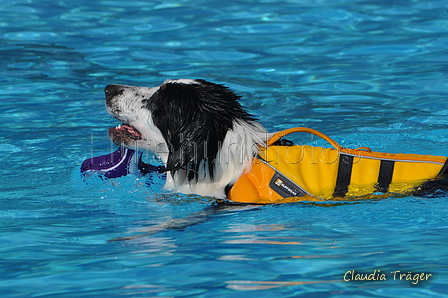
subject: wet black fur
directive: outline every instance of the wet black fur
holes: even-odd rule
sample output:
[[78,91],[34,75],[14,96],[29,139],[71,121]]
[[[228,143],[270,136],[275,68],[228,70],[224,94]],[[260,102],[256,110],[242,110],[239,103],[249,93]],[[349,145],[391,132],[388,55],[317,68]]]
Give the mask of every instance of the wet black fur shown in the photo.
[[152,111],[154,124],[159,128],[170,150],[166,168],[174,173],[180,169],[187,170],[188,180],[198,179],[199,166],[207,167],[212,180],[217,156],[227,132],[233,128],[233,121],[241,122],[254,121],[254,117],[245,111],[238,101],[240,97],[235,94],[223,85],[212,83],[202,80],[196,80],[200,84],[188,84],[175,82],[163,84],[160,88],[147,102],[147,108]]

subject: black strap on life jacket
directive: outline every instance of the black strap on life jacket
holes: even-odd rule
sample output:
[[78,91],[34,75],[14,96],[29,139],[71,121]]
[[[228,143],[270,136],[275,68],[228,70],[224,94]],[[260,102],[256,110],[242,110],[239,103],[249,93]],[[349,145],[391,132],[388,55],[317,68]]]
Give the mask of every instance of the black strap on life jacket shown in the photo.
[[350,184],[352,170],[353,164],[353,156],[344,154],[340,154],[338,169],[338,170],[335,189],[333,195],[335,197],[344,197],[348,191],[348,187]]
[[388,191],[390,183],[392,182],[392,178],[394,169],[395,161],[391,160],[381,160],[378,178],[378,182],[375,186],[375,189],[380,192],[384,192],[384,193]]

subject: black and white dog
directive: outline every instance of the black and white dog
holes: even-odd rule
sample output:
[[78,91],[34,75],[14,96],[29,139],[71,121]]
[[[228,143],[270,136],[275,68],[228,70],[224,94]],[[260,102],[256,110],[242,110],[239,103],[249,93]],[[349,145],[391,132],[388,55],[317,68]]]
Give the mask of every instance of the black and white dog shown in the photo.
[[180,79],[165,81],[162,85],[155,87],[139,87],[120,85],[108,85],[105,89],[107,111],[124,124],[109,130],[109,136],[116,145],[144,152],[148,151],[159,156],[167,171],[166,189],[176,192],[221,198],[225,198],[225,187],[235,182],[250,165],[253,157],[271,136],[260,123],[239,104],[239,97],[225,86],[208,82],[203,80]]

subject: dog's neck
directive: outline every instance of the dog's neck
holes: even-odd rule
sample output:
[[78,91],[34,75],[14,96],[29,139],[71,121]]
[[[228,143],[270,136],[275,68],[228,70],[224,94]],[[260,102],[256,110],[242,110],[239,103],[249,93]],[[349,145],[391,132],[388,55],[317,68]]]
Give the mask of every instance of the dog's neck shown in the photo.
[[199,171],[196,179],[191,179],[188,175],[189,171],[187,165],[187,169],[180,169],[174,172],[168,172],[165,189],[176,192],[221,198],[225,198],[225,188],[229,185],[233,184],[246,170],[250,169],[253,157],[256,155],[260,148],[265,146],[266,142],[271,136],[258,122],[242,123],[235,121],[233,129],[228,131],[216,158],[213,161],[213,178],[209,172],[208,160],[201,161],[199,165]]

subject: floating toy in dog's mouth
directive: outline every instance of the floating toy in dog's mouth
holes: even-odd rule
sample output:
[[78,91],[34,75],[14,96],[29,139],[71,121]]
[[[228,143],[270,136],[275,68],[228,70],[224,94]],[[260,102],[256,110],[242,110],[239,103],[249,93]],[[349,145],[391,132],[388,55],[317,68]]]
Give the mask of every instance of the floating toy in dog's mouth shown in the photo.
[[119,177],[124,176],[134,171],[137,167],[142,153],[130,149],[124,148],[120,148],[114,152],[110,154],[94,157],[88,159],[83,162],[81,168],[81,172],[86,173],[91,172],[97,174],[102,175],[107,178],[115,178]]
[[116,178],[124,176],[128,174],[143,175],[150,173],[157,173],[161,174],[166,172],[166,168],[161,165],[160,166],[148,164],[142,161],[142,152],[137,151],[125,148],[118,148],[116,151],[110,154],[90,158],[84,161],[81,166],[81,171],[84,175],[88,175],[88,173],[96,174],[106,178]]

